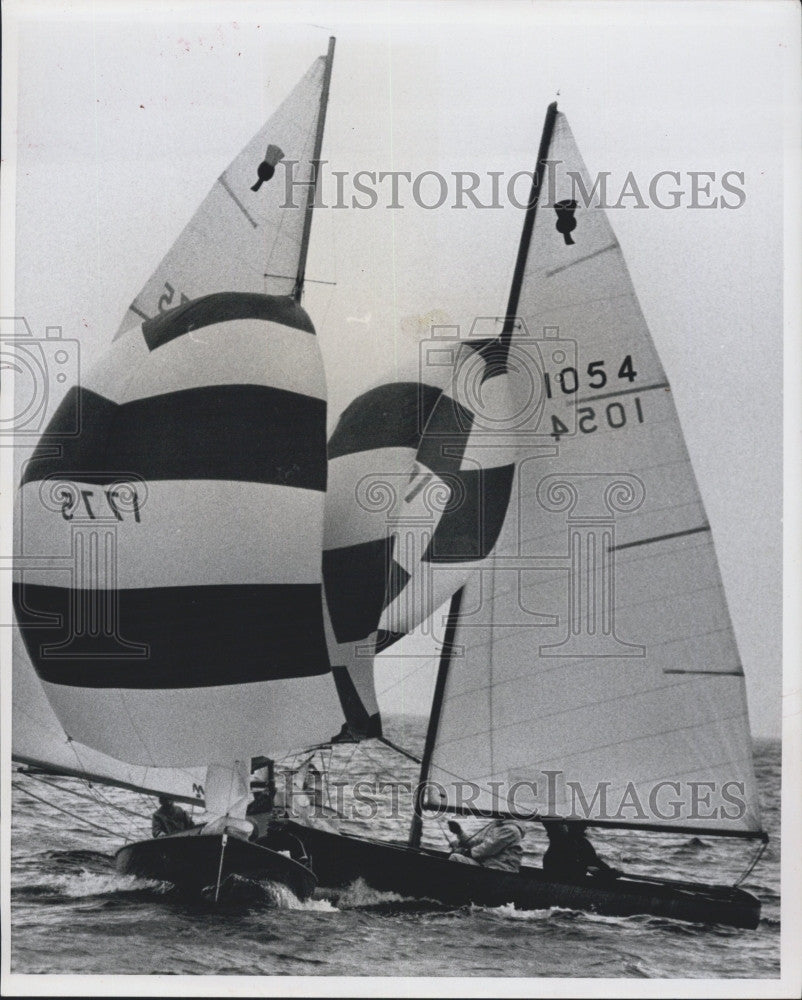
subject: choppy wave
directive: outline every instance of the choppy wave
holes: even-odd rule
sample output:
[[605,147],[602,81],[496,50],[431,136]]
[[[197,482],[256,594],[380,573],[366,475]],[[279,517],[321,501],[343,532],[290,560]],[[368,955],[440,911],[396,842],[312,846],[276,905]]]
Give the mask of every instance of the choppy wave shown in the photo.
[[[361,879],[341,891],[321,891],[301,902],[285,887],[266,882],[240,886],[220,905],[185,896],[165,884],[117,874],[113,866],[114,838],[61,826],[45,806],[28,803],[12,812],[12,968],[16,972],[372,975],[619,976],[645,978],[777,976],[779,969],[779,839],[773,833],[779,821],[779,745],[762,746],[755,761],[773,843],[744,886],[763,900],[763,916],[757,932],[707,926],[647,915],[612,917],[569,909],[521,910],[510,904],[498,907],[454,906],[373,889]],[[602,856],[632,872],[731,885],[750,864],[750,846],[713,838],[598,830],[591,837]],[[537,865],[543,846],[541,829],[533,828],[526,858]],[[116,803],[142,812],[142,802],[128,793],[114,791]],[[391,822],[382,836],[404,839],[407,817]],[[108,825],[109,817],[90,803],[83,806],[87,818]],[[437,825],[429,824],[427,845],[441,847]],[[341,752],[343,767],[354,751],[351,746]],[[355,833],[376,833],[366,821]],[[389,736],[408,746],[410,741],[391,731]],[[372,763],[361,761],[367,778]],[[383,751],[370,748],[377,760]]]

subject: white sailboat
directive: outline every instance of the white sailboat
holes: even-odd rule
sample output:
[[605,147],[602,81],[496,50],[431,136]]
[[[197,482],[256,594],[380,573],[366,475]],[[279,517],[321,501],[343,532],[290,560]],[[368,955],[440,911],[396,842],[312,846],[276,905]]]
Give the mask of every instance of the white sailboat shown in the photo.
[[[200,886],[233,872],[270,874],[307,896],[315,884],[309,870],[248,840],[251,758],[325,740],[343,719],[326,646],[321,558],[327,473],[325,376],[314,327],[300,305],[334,49],[334,39],[274,115],[225,171],[128,310],[108,353],[68,395],[24,467],[16,512],[20,542],[14,582],[19,718],[30,718],[36,701],[38,720],[15,727],[13,755],[20,764],[204,803],[208,822],[181,835],[127,845],[117,856],[122,870]],[[291,163],[299,205],[284,205],[285,186],[273,178],[280,160]],[[73,438],[62,425],[65,410],[78,406],[82,432]],[[47,715],[42,691],[56,716]]]
[[[606,883],[590,877],[557,879],[533,867],[514,875],[448,863],[444,853],[420,847],[426,814],[579,821],[594,826],[767,840],[761,825],[743,677],[707,520],[686,450],[669,383],[648,332],[621,251],[603,208],[594,203],[590,181],[565,117],[552,105],[548,112],[502,331],[494,344],[472,352],[487,359],[479,384],[506,382],[507,390],[483,411],[481,394],[474,392],[469,434],[485,468],[515,461],[509,500],[495,491],[500,530],[487,537],[487,516],[475,520],[474,548],[482,555],[461,575],[448,560],[430,560],[427,583],[418,580],[388,639],[410,630],[423,614],[444,614],[447,625],[407,848],[296,827],[316,859],[316,874],[323,885],[342,885],[358,875],[376,887],[460,903],[588,907],[610,914],[648,912],[696,920],[756,927],[761,904],[740,888],[625,877]],[[427,472],[465,453],[468,434],[443,427]],[[385,614],[415,571],[391,565]]]

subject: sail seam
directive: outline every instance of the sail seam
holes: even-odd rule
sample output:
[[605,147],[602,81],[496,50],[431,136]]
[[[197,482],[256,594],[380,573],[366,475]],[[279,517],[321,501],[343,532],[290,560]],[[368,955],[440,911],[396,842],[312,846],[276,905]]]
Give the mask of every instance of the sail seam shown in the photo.
[[[573,711],[607,704],[620,702],[620,697],[616,695],[609,698],[599,699],[574,705],[569,709],[538,715],[539,720],[555,718]],[[686,685],[676,682],[672,682],[641,690],[640,694],[649,695],[662,691],[681,688]],[[531,676],[531,670],[495,684],[499,687],[518,682]],[[469,689],[452,696],[453,701],[484,691],[486,685],[483,686]],[[441,742],[441,746],[451,743],[457,743],[464,739],[482,735],[481,731]],[[539,671],[539,676],[566,669],[565,664]],[[713,676],[728,675],[723,671],[698,671],[698,673]],[[497,727],[498,730],[511,728],[524,723],[517,721]],[[673,671],[666,669],[661,673],[691,673],[691,671]],[[579,662],[575,666],[586,668],[585,662]]]
[[[708,727],[711,723],[711,719],[707,719],[684,726],[645,733],[641,735],[600,745],[596,745],[579,750],[572,753],[559,752],[555,751],[549,758],[536,760],[516,765],[515,770],[528,770],[537,767],[542,764],[548,765],[557,755],[562,761],[592,753],[616,747],[629,745],[663,736],[669,736],[679,733]],[[712,721],[719,724],[743,718],[747,713],[743,711],[735,714],[718,718]],[[491,778],[494,771],[490,774],[478,776],[478,780]],[[732,763],[728,760],[713,766]],[[695,770],[680,773],[695,773]]]

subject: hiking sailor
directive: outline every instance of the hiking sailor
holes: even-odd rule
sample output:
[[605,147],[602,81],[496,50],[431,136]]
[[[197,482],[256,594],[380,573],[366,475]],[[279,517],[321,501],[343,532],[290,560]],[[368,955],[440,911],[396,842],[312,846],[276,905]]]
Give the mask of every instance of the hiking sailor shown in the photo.
[[518,821],[510,818],[495,820],[471,836],[467,836],[456,821],[449,821],[447,825],[456,838],[452,843],[453,852],[449,857],[450,861],[517,873],[521,868],[522,842],[525,831],[523,825]]
[[176,804],[170,796],[162,795],[159,799],[159,808],[152,814],[152,838],[158,838],[181,832],[193,828],[194,824],[186,811]]
[[544,854],[542,863],[545,874],[558,880],[582,878],[587,874],[614,879],[623,873],[619,870],[611,866],[599,856],[585,835],[586,822],[580,821],[542,820],[549,839],[549,846]]

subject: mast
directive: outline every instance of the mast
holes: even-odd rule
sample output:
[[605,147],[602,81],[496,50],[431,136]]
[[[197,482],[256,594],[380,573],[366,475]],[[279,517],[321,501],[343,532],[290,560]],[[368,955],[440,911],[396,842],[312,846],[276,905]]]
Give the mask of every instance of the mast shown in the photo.
[[451,663],[451,652],[464,589],[460,588],[452,597],[434,692],[419,780],[415,794],[413,815],[408,842],[410,848],[419,849],[421,840],[425,790],[438,732],[447,679]]
[[[557,103],[553,102],[547,109],[542,135],[512,281],[504,323],[499,340],[502,351],[501,362],[505,360],[511,343],[518,306],[544,173],[543,163],[546,158],[551,141],[557,112]],[[422,834],[422,818],[424,807],[425,787],[428,779],[438,732],[457,621],[462,600],[463,588],[459,589],[452,598],[433,700],[419,780],[414,802],[414,813],[410,828],[409,843],[410,848],[419,848]]]
[[308,249],[317,184],[329,93],[334,51],[336,39],[330,36],[324,74],[312,162],[313,176],[309,183],[301,245],[295,284],[292,296],[299,304],[303,290]]
[[557,102],[553,102],[547,109],[528,203],[513,276],[504,323],[499,340],[503,353],[502,360],[506,358],[511,342],[528,255],[545,169],[545,163],[552,137],[557,111]]

